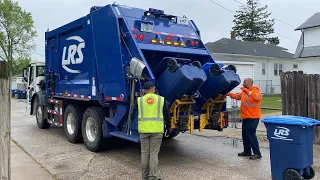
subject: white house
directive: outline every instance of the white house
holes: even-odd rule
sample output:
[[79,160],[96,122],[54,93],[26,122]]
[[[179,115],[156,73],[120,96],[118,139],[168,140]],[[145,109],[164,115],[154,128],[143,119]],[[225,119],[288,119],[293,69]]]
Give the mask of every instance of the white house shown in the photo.
[[[265,44],[238,40],[234,39],[223,38],[213,43],[207,43],[206,46],[211,53],[214,59],[219,62],[221,56],[230,58],[234,60],[238,60],[244,63],[241,66],[245,64],[253,66],[253,74],[251,77],[249,74],[250,69],[244,70],[246,69],[239,68],[238,73],[241,74],[248,74],[244,76],[253,78],[256,86],[258,86],[263,94],[281,94],[280,79],[280,73],[283,71],[296,71],[300,69],[301,64],[301,60],[293,58],[293,54],[286,51],[287,49],[274,45],[270,44]],[[236,67],[240,67],[240,66],[235,63]],[[251,62],[255,62],[254,64]]]
[[294,58],[301,60],[301,69],[304,73],[309,74],[320,74],[320,20],[320,12],[318,12],[313,15],[297,28],[294,30],[300,30],[301,32],[301,36],[295,53]]

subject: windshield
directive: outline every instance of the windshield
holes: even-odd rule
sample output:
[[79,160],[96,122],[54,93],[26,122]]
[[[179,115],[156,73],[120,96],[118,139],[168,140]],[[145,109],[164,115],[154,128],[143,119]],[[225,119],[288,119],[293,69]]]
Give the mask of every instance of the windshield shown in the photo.
[[45,76],[45,67],[43,66],[37,66],[37,72],[36,70],[37,75],[36,73],[37,78],[39,76]]

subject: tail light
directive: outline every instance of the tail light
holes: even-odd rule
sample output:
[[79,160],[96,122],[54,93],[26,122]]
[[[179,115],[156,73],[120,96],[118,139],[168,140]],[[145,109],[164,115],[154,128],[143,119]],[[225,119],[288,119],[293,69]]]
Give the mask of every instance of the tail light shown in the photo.
[[195,42],[193,41],[191,41],[191,45],[194,46],[195,44]]
[[142,34],[140,34],[139,38],[142,42],[144,39],[144,35]]
[[134,34],[134,38],[137,39],[138,39],[138,35],[136,34]]
[[196,46],[199,46],[199,42],[197,41],[195,42]]

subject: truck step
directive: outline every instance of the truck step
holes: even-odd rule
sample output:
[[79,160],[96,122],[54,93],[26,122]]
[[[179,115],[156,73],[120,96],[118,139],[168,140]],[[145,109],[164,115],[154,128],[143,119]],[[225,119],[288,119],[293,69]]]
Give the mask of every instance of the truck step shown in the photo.
[[140,141],[140,136],[135,134],[129,135],[128,136],[125,132],[117,131],[113,131],[115,132],[110,132],[110,135],[124,139],[134,142],[139,143]]

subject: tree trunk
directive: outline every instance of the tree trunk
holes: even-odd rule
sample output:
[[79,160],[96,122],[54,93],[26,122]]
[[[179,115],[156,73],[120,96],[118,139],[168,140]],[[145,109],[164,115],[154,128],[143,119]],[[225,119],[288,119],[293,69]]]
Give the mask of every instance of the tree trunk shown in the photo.
[[6,64],[4,61],[0,61],[0,115],[0,179],[3,180],[10,180],[11,171],[10,152],[10,133],[11,135],[10,126],[11,116],[10,111],[11,107],[10,106],[11,96],[7,96],[10,94],[10,82],[8,78],[6,66]]

